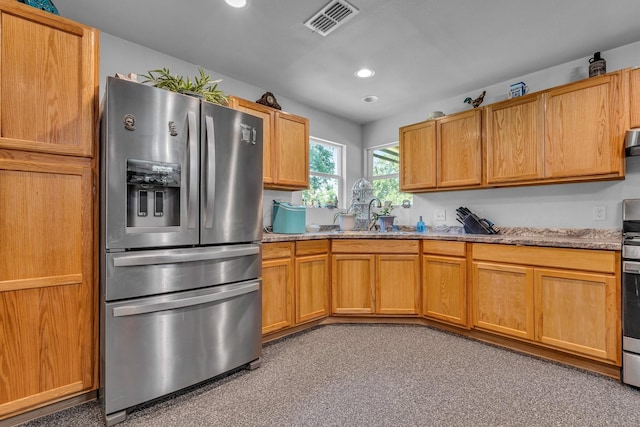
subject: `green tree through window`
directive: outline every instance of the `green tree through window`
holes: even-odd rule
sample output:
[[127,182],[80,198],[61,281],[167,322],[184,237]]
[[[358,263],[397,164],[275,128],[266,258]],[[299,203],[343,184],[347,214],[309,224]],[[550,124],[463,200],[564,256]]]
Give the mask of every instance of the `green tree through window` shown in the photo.
[[309,189],[304,191],[302,195],[303,202],[309,205],[325,207],[334,207],[339,195],[342,193],[342,179],[341,172],[343,147],[337,144],[332,144],[311,139],[309,151],[310,184]]

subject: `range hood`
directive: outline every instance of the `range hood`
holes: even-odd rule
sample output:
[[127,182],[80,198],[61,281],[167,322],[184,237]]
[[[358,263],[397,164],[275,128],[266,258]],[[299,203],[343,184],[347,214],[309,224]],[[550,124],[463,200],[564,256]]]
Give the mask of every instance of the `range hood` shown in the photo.
[[625,156],[640,156],[640,128],[635,128],[627,130],[625,137]]

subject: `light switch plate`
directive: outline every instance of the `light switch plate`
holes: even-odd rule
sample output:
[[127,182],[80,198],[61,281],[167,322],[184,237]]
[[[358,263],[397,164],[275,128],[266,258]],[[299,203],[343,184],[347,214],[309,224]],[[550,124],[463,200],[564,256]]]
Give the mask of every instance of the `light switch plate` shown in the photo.
[[434,217],[435,221],[445,221],[446,219],[446,211],[444,210],[435,210],[435,212]]

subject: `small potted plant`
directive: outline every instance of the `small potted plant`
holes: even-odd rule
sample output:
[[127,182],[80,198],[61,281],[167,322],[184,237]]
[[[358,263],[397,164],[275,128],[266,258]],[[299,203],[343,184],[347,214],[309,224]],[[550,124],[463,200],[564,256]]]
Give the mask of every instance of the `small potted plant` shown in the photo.
[[140,75],[146,79],[143,83],[150,83],[155,87],[171,91],[202,98],[209,102],[225,106],[228,105],[228,98],[226,94],[216,87],[221,80],[211,80],[202,68],[198,67],[199,76],[194,77],[194,79],[177,75],[172,75],[168,68],[164,68],[155,70],[150,70],[147,75]]
[[391,231],[394,223],[395,216],[390,214],[393,209],[393,207],[389,201],[386,201],[383,208],[378,212],[373,213],[374,220],[378,223],[379,228],[380,232]]
[[342,231],[352,231],[355,227],[355,214],[349,213],[348,209],[347,211],[339,211],[334,214],[334,225],[338,220],[339,229]]

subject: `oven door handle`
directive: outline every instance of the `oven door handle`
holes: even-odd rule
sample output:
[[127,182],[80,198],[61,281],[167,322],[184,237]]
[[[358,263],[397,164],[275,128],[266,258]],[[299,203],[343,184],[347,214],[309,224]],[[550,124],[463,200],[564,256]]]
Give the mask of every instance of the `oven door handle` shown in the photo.
[[640,274],[640,262],[623,261],[623,272],[628,273],[633,273]]
[[218,248],[204,250],[200,250],[182,253],[173,251],[168,251],[162,254],[152,253],[124,255],[113,258],[113,263],[114,267],[126,267],[165,264],[170,264],[232,258],[242,256],[255,255],[260,253],[260,245],[252,245],[243,247],[222,249]]
[[172,310],[208,303],[214,302],[236,297],[253,292],[258,291],[260,287],[260,281],[242,284],[228,290],[220,292],[214,292],[209,294],[167,301],[148,304],[135,304],[113,308],[113,317],[121,317],[145,314],[161,311]]

